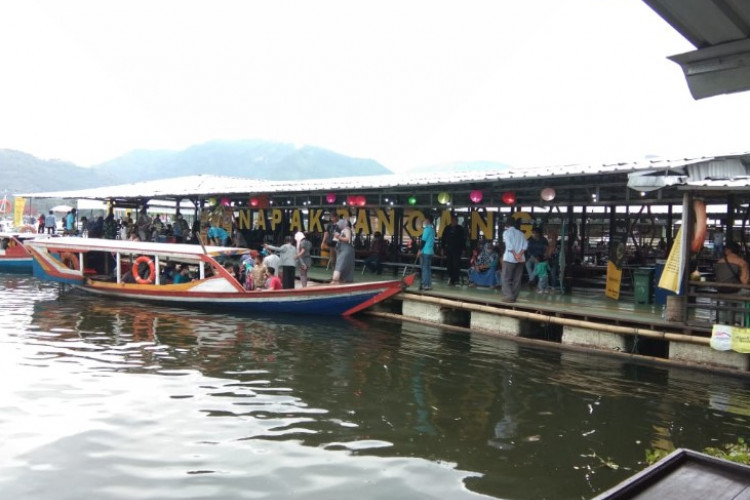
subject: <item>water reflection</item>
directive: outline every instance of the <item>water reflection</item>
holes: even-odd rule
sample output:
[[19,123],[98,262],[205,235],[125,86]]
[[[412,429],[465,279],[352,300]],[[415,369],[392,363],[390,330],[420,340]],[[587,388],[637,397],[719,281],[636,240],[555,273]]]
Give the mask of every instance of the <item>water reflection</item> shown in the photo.
[[[697,448],[733,441],[748,429],[750,390],[745,382],[686,371],[641,366],[586,354],[543,350],[489,337],[437,331],[428,327],[379,321],[288,317],[258,318],[122,303],[66,293],[28,278],[0,278],[0,340],[12,348],[3,360],[17,383],[4,386],[0,422],[15,452],[0,462],[0,489],[4,477],[14,477],[4,490],[25,493],[26,482],[64,480],[60,474],[42,474],[42,470],[70,471],[74,467],[94,467],[108,478],[108,482],[90,471],[81,479],[103,499],[139,496],[154,488],[171,488],[187,475],[194,479],[186,497],[241,498],[246,487],[262,498],[301,493],[317,498],[339,498],[360,493],[363,484],[373,488],[370,497],[462,498],[477,493],[506,498],[589,498],[640,469],[645,448],[681,446]],[[36,498],[55,498],[54,489],[36,490]]]

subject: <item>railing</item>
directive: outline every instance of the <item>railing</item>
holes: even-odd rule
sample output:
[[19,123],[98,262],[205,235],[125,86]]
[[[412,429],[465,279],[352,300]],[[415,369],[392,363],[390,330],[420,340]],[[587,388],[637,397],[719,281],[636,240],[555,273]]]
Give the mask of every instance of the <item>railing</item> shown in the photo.
[[715,323],[746,327],[750,326],[750,286],[710,281],[689,281],[684,308],[683,321],[690,325],[711,327]]

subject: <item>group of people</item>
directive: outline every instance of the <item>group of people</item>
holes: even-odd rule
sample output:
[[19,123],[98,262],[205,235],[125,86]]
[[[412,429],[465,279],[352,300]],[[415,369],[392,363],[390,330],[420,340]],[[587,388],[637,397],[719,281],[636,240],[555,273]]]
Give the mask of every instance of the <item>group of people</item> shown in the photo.
[[[49,210],[47,215],[41,213],[37,219],[37,233],[57,234],[58,222],[53,210]],[[71,208],[62,219],[62,225],[63,235],[69,235],[73,236],[79,234],[77,222],[77,209]]]
[[[536,227],[532,230],[532,236],[527,239],[524,233],[517,228],[515,219],[509,217],[506,222],[503,238],[502,250],[490,241],[479,243],[473,251],[469,262],[468,277],[470,287],[478,286],[503,289],[504,296],[510,301],[515,301],[524,281],[536,286],[537,293],[549,293],[557,283],[556,276],[559,251],[557,246],[551,247],[540,228]],[[460,260],[466,245],[466,237],[464,228],[456,223],[458,218],[454,215],[449,226],[444,229],[441,242],[449,278],[449,285],[453,286],[460,282]]]

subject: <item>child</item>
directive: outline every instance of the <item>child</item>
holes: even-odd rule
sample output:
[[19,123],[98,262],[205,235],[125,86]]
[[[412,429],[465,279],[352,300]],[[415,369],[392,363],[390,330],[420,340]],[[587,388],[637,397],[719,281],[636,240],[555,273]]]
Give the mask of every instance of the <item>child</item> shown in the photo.
[[275,275],[275,271],[273,267],[268,267],[266,272],[267,278],[264,288],[270,290],[281,290],[283,287],[281,280]]
[[537,263],[532,273],[530,280],[533,280],[536,276],[538,280],[536,293],[549,293],[549,264],[546,259],[544,254],[540,254],[536,256]]

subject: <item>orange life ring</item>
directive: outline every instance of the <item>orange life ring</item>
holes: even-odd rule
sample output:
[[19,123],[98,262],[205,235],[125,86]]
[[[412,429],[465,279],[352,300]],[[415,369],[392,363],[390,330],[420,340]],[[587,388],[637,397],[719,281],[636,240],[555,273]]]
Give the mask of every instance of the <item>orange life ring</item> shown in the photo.
[[80,264],[77,256],[70,252],[64,252],[60,254],[60,262],[68,268],[74,270],[80,270]]
[[695,199],[693,202],[693,208],[695,215],[695,221],[693,235],[691,242],[691,250],[694,254],[700,252],[704,245],[707,229],[707,224],[706,205],[704,200],[700,199]]
[[[133,276],[136,282],[140,284],[150,284],[154,283],[155,277],[155,266],[153,260],[146,256],[139,256],[133,263]],[[149,274],[145,277],[142,276],[140,270],[140,264],[144,263],[148,266]]]

